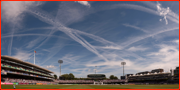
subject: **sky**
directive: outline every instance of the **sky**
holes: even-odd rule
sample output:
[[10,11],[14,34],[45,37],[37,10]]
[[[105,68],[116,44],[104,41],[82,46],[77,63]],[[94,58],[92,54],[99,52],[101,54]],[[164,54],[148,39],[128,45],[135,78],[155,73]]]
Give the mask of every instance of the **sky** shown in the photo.
[[179,66],[179,2],[173,1],[158,2],[154,1],[151,2],[147,1],[144,2],[140,1],[133,2],[129,1],[128,2],[120,1],[107,2],[97,1],[63,1],[65,2],[58,1],[54,2],[46,1],[2,1],[1,5],[1,55],[8,55],[22,60],[26,62],[34,63],[34,50],[36,51],[35,58],[35,64],[52,71],[59,76],[60,74],[60,69],[58,60],[63,60],[61,67],[61,73],[66,74],[73,73],[78,78],[82,77],[86,78],[88,74],[94,74],[96,69],[97,74],[104,74],[108,77],[112,75],[119,77],[123,75],[123,67],[120,62],[126,62],[126,65],[124,66],[125,74],[135,74],[139,72],[148,71],[161,68],[166,72]]

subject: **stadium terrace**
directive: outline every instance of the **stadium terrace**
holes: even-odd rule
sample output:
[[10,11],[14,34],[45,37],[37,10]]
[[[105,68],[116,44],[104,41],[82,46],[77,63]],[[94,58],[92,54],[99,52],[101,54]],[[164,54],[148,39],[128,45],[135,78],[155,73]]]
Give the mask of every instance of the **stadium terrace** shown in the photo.
[[164,72],[164,70],[162,69],[155,69],[151,71],[147,71],[141,72],[134,74],[127,74],[124,76],[120,76],[120,79],[107,79],[105,75],[106,74],[90,74],[86,76],[88,77],[83,79],[77,80],[68,80],[62,77],[58,78],[60,79],[55,79],[54,74],[55,76],[55,73],[51,71],[36,65],[28,62],[25,62],[21,60],[8,56],[1,56],[1,85],[14,85],[12,84],[21,85],[49,85],[68,84],[90,84],[94,85],[113,84],[179,84],[179,67],[177,67],[173,70],[170,70],[170,72]]

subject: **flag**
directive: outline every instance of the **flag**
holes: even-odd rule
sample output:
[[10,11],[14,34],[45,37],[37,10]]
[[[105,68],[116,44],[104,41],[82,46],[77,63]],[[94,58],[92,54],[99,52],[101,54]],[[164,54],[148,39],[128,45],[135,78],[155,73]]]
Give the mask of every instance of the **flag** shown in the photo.
[[35,49],[34,52],[36,53]]

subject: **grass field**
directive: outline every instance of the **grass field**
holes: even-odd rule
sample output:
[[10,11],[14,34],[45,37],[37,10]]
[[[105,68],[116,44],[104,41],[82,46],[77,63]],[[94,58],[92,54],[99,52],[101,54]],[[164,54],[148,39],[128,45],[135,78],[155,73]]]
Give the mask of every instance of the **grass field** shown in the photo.
[[[16,89],[178,89],[179,87],[179,85],[16,85]],[[13,85],[1,85],[1,88],[4,89],[13,89]]]

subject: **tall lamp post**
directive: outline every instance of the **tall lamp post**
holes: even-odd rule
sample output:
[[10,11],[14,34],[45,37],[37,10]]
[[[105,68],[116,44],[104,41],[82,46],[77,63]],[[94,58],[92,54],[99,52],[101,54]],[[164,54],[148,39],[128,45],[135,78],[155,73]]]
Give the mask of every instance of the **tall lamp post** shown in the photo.
[[95,66],[95,73],[96,75],[96,70],[97,66]]
[[124,75],[124,65],[126,65],[126,62],[121,62],[121,65],[123,65],[123,77]]
[[60,78],[61,76],[61,65],[63,62],[63,60],[58,60],[58,62],[60,65]]

